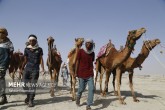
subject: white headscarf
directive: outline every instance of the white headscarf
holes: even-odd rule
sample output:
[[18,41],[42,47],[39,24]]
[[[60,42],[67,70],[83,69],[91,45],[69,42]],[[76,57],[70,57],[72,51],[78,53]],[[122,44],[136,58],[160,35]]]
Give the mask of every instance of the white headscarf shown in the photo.
[[92,54],[90,53],[94,52],[94,41],[91,39],[86,39],[85,42],[86,44],[88,42],[93,44],[93,50],[92,48],[89,52],[86,48],[87,47],[83,48],[84,50],[87,54]]
[[33,49],[37,49],[39,46],[36,38],[32,36],[31,35],[28,39],[28,43],[30,40],[36,40],[36,44],[34,46],[30,45],[27,45],[27,48]]

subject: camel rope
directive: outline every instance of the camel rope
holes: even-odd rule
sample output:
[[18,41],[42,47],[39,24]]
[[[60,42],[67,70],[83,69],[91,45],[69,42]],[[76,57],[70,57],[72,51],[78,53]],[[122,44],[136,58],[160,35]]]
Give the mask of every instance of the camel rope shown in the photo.
[[164,47],[161,43],[160,46],[160,47],[165,48],[165,45]]

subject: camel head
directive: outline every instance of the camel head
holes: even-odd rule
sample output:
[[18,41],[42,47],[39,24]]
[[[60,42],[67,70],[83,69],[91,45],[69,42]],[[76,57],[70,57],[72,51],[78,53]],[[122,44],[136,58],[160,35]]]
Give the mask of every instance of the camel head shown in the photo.
[[53,48],[54,38],[50,36],[50,37],[47,38],[48,48],[48,49],[52,49]]
[[75,46],[79,48],[80,47],[82,46],[84,42],[84,38],[75,38]]
[[150,40],[144,41],[143,46],[145,46],[145,48],[149,49],[147,50],[152,50],[155,46],[161,43],[159,39],[153,39],[155,40]]
[[129,31],[128,35],[127,40],[126,46],[132,49],[133,49],[135,44],[136,44],[136,42],[142,35],[142,34],[146,32],[146,29],[144,28],[140,28],[140,29]]

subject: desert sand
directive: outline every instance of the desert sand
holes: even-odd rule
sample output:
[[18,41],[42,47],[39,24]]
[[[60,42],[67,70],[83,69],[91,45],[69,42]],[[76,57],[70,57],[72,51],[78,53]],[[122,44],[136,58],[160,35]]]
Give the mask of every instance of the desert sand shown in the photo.
[[[131,95],[130,88],[129,90],[128,75],[124,74],[122,79],[121,91],[122,97],[124,97],[126,104],[127,105],[121,105],[119,102],[117,97],[113,95],[113,90],[111,82],[112,82],[112,77],[111,75],[109,86],[109,92],[108,92],[106,97],[102,97],[100,94],[99,89],[99,82],[97,82],[97,86],[94,97],[94,103],[92,107],[92,110],[165,110],[165,76],[163,75],[140,75],[136,74],[133,79],[134,81],[134,87],[136,95],[140,102],[133,102],[133,99]],[[26,98],[25,94],[21,93],[15,92],[14,93],[10,92],[7,93],[8,103],[0,106],[0,110],[52,110],[85,110],[86,108],[87,92],[88,86],[82,96],[81,101],[81,106],[79,107],[76,106],[75,101],[72,101],[71,98],[69,82],[67,87],[63,86],[62,82],[62,78],[60,76],[58,87],[55,92],[55,97],[50,97],[49,90],[50,89],[42,90],[44,89],[37,90],[37,92],[34,103],[35,103],[35,107],[29,108],[24,102],[25,96]],[[44,77],[40,76],[39,81],[47,79],[49,79],[48,75]],[[10,79],[9,75],[6,75],[6,79]]]

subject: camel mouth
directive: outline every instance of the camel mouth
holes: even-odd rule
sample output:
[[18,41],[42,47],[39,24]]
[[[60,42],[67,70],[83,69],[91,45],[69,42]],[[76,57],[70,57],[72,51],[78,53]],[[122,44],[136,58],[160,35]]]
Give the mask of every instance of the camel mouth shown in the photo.
[[142,33],[146,33],[147,30],[145,28],[141,28]]
[[145,33],[146,33],[147,30],[145,28],[141,28],[139,31],[141,32],[141,35]]
[[162,42],[158,39],[157,39],[154,41],[158,44],[160,44]]
[[135,31],[136,34],[134,38],[132,39],[138,40],[145,32],[146,34],[146,29],[145,28],[141,28]]

